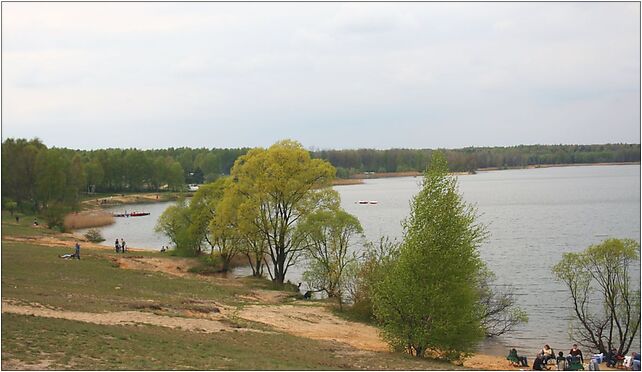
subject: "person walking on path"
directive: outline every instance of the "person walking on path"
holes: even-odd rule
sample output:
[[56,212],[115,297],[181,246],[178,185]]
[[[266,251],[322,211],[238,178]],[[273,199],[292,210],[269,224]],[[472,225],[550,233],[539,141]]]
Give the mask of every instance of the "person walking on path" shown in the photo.
[[74,253],[76,259],[80,260],[80,244],[77,242],[76,241],[75,248],[75,255]]

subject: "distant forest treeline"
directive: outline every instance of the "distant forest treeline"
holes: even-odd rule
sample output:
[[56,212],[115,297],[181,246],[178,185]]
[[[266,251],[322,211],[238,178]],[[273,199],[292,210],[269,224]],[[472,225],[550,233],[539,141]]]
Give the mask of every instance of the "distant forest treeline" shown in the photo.
[[[247,152],[249,148],[224,149],[188,148],[172,148],[159,150],[105,149],[88,151],[46,147],[39,139],[6,139],[2,145],[2,199],[17,202],[21,208],[27,205],[36,210],[54,203],[74,205],[83,192],[116,192],[174,190],[183,190],[186,183],[201,183],[211,181],[222,175],[228,174],[236,159]],[[606,144],[602,145],[543,145],[504,147],[471,148],[444,150],[451,171],[473,171],[480,168],[494,167],[501,168],[535,165],[610,162],[640,162],[640,144]],[[428,165],[432,149],[393,149],[387,150],[359,149],[355,150],[333,150],[311,151],[312,157],[326,159],[337,168],[337,176],[344,178],[363,172],[383,172],[424,171]]]
[[[626,162],[640,162],[640,144],[604,144],[602,145],[524,145],[508,147],[471,147],[460,149],[439,149],[445,153],[450,171],[460,172],[465,171],[473,171],[483,168],[509,168],[539,165]],[[337,168],[337,176],[345,178],[357,173],[368,172],[390,172],[423,171],[427,168],[433,149],[393,149],[387,150],[359,149],[357,150],[325,150],[312,152],[312,157],[326,159]]]

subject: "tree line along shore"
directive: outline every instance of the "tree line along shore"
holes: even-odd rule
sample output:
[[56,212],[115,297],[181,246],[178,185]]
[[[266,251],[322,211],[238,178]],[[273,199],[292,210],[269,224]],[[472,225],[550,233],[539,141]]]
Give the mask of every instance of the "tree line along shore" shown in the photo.
[[[78,209],[81,201],[93,193],[176,192],[188,191],[187,185],[207,183],[229,174],[237,159],[249,152],[250,148],[173,148],[153,150],[121,149],[78,150],[52,147],[48,147],[38,139],[20,139],[8,138],[2,144],[2,207],[45,215],[52,223],[62,226],[63,216]],[[595,145],[524,145],[509,147],[471,147],[459,149],[439,149],[446,157],[449,172],[473,173],[478,170],[502,169],[577,164],[627,163],[640,161],[640,144],[599,144]],[[306,150],[311,158],[328,161],[334,168],[334,185],[359,183],[358,179],[407,175],[418,176],[429,166],[433,149],[356,149],[352,150]]]

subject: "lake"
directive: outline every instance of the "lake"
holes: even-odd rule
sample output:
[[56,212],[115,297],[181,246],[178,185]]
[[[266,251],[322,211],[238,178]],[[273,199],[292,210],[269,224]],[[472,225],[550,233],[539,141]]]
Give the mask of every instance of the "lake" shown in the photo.
[[[481,257],[496,274],[498,284],[513,286],[518,304],[529,314],[530,322],[510,334],[498,339],[503,345],[515,347],[526,355],[534,355],[546,342],[556,350],[568,351],[572,343],[568,337],[568,323],[571,317],[567,292],[561,283],[555,282],[549,269],[560,260],[563,253],[580,251],[609,237],[630,238],[640,241],[640,165],[614,165],[610,166],[583,166],[480,172],[475,175],[458,176],[460,191],[466,201],[477,206],[480,216],[479,221],[487,225],[490,235],[488,239],[480,248]],[[400,239],[402,235],[401,221],[408,216],[410,199],[419,191],[421,178],[406,177],[365,180],[365,184],[334,187],[341,195],[343,208],[361,220],[367,240],[376,241],[383,235]],[[116,238],[124,237],[130,247],[147,247],[155,250],[170,243],[162,236],[152,232],[156,219],[170,203],[127,206],[127,210],[143,210],[151,212],[151,217],[117,218],[117,223],[101,229],[107,244],[111,245]],[[288,272],[287,279],[295,283],[299,281],[303,268],[295,267]],[[633,270],[634,281],[640,286],[640,263]],[[356,204],[360,200],[377,200],[377,204]],[[640,345],[637,341],[633,350],[639,350]],[[110,211],[124,211],[123,206]],[[242,274],[249,271],[241,269],[237,273]]]

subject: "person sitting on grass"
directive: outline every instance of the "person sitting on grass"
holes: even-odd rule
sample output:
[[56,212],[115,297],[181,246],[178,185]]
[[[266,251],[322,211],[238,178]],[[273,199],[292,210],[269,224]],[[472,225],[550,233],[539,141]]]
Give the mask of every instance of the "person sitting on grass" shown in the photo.
[[557,369],[559,371],[563,371],[567,369],[567,360],[564,356],[562,351],[560,351],[556,359]]
[[524,356],[519,356],[515,348],[514,348],[509,351],[509,355],[507,356],[507,360],[509,360],[513,365],[527,367],[527,358]]
[[533,370],[548,370],[545,363],[544,364],[544,359],[542,355],[540,354],[538,354],[533,363]]
[[616,365],[618,360],[618,356],[619,356],[616,349],[614,348],[613,348],[607,353],[606,358],[606,366],[610,368],[614,368]]
[[640,371],[641,367],[640,354],[636,352],[633,352],[632,355],[632,360],[631,369],[634,371]]
[[78,242],[76,242],[75,248],[75,252],[72,254],[68,254],[60,255],[59,258],[68,259],[72,259],[77,258],[75,259],[80,259],[80,246]]
[[553,351],[547,343],[541,351],[540,354],[542,357],[544,365],[545,364],[547,364],[548,360],[556,358]]
[[573,344],[573,346],[571,350],[569,351],[569,355],[567,358],[570,364],[571,357],[579,357],[580,363],[584,364],[583,363],[583,358],[581,350],[579,349],[577,344]]

